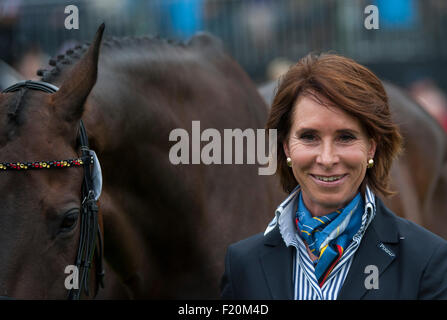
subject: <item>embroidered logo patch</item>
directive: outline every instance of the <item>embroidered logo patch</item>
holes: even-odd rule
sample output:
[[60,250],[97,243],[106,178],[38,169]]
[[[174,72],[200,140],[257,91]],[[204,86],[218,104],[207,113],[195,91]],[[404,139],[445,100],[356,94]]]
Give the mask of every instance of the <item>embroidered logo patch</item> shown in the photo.
[[388,248],[382,243],[381,243],[377,246],[381,249],[387,254],[391,257],[395,257],[395,253]]

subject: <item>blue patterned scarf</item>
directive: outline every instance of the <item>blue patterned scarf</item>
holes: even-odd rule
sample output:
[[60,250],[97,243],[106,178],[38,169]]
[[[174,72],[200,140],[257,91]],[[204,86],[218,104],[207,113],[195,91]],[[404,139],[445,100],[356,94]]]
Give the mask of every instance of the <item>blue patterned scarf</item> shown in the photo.
[[304,204],[302,197],[302,193],[300,191],[298,207],[296,214],[296,222],[298,231],[301,237],[307,244],[310,250],[319,259],[314,262],[315,268],[315,274],[320,286],[321,287],[329,274],[351,242],[353,237],[359,229],[361,225],[361,220],[364,210],[364,202],[359,192],[348,205],[343,208],[324,216],[313,217]]

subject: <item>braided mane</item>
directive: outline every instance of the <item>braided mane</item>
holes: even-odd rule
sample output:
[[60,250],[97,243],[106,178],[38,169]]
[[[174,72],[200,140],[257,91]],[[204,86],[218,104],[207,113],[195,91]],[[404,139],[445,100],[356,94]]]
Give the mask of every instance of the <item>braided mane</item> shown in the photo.
[[[51,83],[61,72],[66,66],[74,64],[80,59],[90,46],[90,42],[86,42],[83,44],[77,45],[73,48],[67,50],[65,54],[61,54],[54,58],[51,58],[48,64],[53,68],[47,69],[41,69],[37,70],[37,76],[40,76],[42,81],[49,82]],[[125,37],[121,38],[113,37],[105,38],[102,42],[102,47],[114,50],[126,48],[127,49],[141,45],[152,46],[156,45],[169,44],[176,47],[186,47],[188,44],[184,42],[164,39],[157,36],[153,37],[145,36],[139,37],[133,36],[131,37]]]

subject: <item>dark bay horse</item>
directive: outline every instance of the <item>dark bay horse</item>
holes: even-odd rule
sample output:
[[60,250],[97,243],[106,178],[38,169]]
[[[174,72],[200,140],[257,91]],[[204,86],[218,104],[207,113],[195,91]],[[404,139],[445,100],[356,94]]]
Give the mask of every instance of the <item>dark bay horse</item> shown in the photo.
[[[389,98],[389,102],[394,121],[398,124],[404,139],[404,152],[393,164],[391,171],[391,179],[392,189],[398,193],[390,198],[383,199],[386,204],[397,214],[421,225],[435,233],[447,239],[447,137],[444,131],[432,117],[419,105],[406,94],[404,90],[388,82],[384,82],[384,86]],[[272,103],[277,84],[275,80],[259,87],[259,91],[268,105]]]
[[[218,298],[219,283],[223,270],[225,249],[230,243],[264,230],[284,196],[274,176],[260,176],[256,165],[241,164],[209,165],[202,164],[172,165],[168,155],[173,142],[169,141],[170,132],[180,127],[191,133],[192,121],[199,120],[202,129],[211,128],[221,131],[226,128],[263,128],[267,117],[265,104],[251,81],[235,61],[226,54],[219,40],[207,34],[196,35],[185,44],[168,42],[155,38],[126,38],[101,41],[103,30],[102,26],[91,45],[79,46],[50,61],[51,69],[38,71],[44,81],[60,88],[52,94],[26,89],[0,95],[0,158],[2,162],[49,160],[76,158],[79,152],[76,142],[81,118],[87,131],[91,149],[95,150],[101,164],[104,184],[99,202],[99,219],[104,238],[104,253],[106,265],[105,289],[93,293],[98,298]],[[76,218],[79,212],[82,168],[12,172],[0,172],[0,244],[0,295],[18,298],[67,298],[65,267],[74,264],[79,240],[79,223]]]

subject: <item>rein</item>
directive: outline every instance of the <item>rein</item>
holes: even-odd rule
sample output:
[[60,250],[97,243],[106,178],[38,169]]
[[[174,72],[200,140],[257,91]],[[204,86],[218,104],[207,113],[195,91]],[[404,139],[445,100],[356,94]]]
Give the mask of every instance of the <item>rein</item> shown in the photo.
[[[0,172],[6,170],[25,170],[46,169],[61,168],[84,167],[84,177],[82,187],[82,200],[80,216],[80,237],[77,255],[75,262],[78,272],[79,287],[71,289],[68,295],[68,299],[73,300],[79,300],[83,290],[88,297],[89,294],[89,284],[91,267],[94,255],[96,260],[96,279],[97,289],[100,285],[104,289],[103,278],[104,280],[103,255],[103,242],[98,219],[98,209],[97,200],[95,197],[95,189],[91,166],[94,160],[92,153],[94,152],[89,149],[88,137],[82,120],[80,120],[79,133],[79,140],[81,153],[81,157],[76,159],[49,161],[21,162],[9,163],[0,163]],[[3,90],[3,93],[13,92],[23,88],[41,91],[48,93],[54,93],[58,91],[58,87],[46,82],[27,80],[15,84]]]

